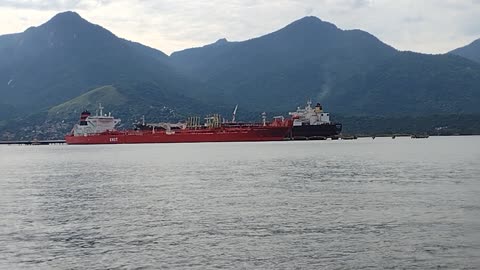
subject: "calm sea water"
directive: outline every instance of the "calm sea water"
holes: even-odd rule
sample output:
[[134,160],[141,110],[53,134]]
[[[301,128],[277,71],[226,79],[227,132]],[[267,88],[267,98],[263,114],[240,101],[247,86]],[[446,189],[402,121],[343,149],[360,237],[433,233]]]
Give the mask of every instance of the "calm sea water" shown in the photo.
[[363,139],[352,141],[279,142],[272,143],[228,143],[72,146],[0,146],[0,269],[167,269],[390,269],[480,269],[480,137],[472,137],[432,137],[428,139],[391,138]]

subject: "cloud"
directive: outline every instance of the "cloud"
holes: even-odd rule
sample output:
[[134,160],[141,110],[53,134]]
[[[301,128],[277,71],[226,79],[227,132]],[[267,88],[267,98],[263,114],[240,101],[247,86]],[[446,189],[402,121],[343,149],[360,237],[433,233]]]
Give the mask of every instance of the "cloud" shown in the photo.
[[314,9],[313,7],[307,7],[305,10],[305,15],[311,15],[313,13]]
[[381,40],[401,50],[410,50],[431,53],[441,53],[464,45],[477,38],[480,33],[479,28],[480,0],[404,0],[400,1],[388,0],[231,0],[72,0],[0,0],[0,33],[4,34],[22,31],[30,26],[43,23],[58,12],[69,10],[78,11],[81,16],[92,22],[103,26],[121,37],[140,42],[168,53],[189,47],[204,45],[224,37],[234,41],[250,39],[274,31],[303,16],[312,15],[333,23],[343,29],[362,29],[376,36]]
[[352,4],[353,7],[356,8],[361,8],[366,7],[370,5],[370,1],[368,0],[354,0]]
[[408,16],[403,18],[403,22],[408,23],[420,23],[425,21],[425,18],[422,16],[418,15],[416,16]]
[[0,0],[0,7],[9,7],[21,9],[38,10],[69,10],[71,9],[84,10],[98,6],[107,4],[112,0],[45,0]]

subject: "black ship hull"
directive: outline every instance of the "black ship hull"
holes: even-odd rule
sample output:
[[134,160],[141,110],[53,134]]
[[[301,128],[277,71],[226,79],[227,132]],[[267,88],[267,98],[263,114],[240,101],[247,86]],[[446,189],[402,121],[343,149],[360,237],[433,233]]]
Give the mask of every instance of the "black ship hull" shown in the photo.
[[315,125],[308,125],[296,126],[292,127],[292,130],[289,136],[290,139],[315,139],[338,138],[338,137],[342,130],[342,125],[339,123],[325,123],[327,124]]

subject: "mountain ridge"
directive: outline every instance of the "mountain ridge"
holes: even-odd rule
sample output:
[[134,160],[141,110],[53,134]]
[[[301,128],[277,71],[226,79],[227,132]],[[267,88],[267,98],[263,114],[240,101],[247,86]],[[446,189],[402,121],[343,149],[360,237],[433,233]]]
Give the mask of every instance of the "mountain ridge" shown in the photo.
[[[334,25],[323,21],[315,17],[304,17],[272,33],[248,40],[225,45],[219,48],[208,46],[201,47],[175,53],[171,55],[172,62],[181,70],[206,83],[210,89],[216,89],[212,96],[222,98],[219,102],[234,104],[246,94],[249,100],[259,94],[263,95],[252,102],[244,102],[244,107],[256,110],[263,105],[259,101],[275,95],[271,89],[265,93],[265,89],[287,86],[292,89],[282,89],[282,94],[289,91],[298,92],[303,95],[293,102],[297,103],[318,94],[311,92],[317,89],[316,85],[330,85],[333,77],[348,77],[350,73],[359,72],[367,70],[380,61],[393,56],[397,51],[366,32],[358,30],[341,30]],[[285,109],[292,100],[288,95],[284,95],[278,104],[283,103],[275,109]],[[296,83],[285,81],[285,77],[300,76],[303,80]],[[266,85],[262,81],[268,81],[270,85]],[[361,40],[357,45],[354,41]]]
[[[180,77],[171,69],[168,56],[162,52],[138,43],[119,38],[108,30],[87,21],[74,12],[66,12],[58,14],[40,26],[27,29],[26,31],[8,36],[1,36],[0,40],[5,40],[0,47],[0,82],[10,82],[6,84],[0,84],[0,93],[4,97],[4,101],[21,110],[27,107],[34,109],[39,109],[55,105],[75,97],[93,88],[108,84],[117,83],[132,77],[137,80],[162,82],[162,88],[172,91],[185,86]],[[31,103],[31,99],[36,99],[35,103]]]
[[480,63],[480,38],[479,38],[467,45],[456,49],[448,53],[458,55],[476,62]]
[[170,56],[156,49],[118,37],[107,29],[89,22],[74,12],[64,12],[56,15],[40,26],[27,28],[24,32],[0,36],[0,94],[3,98],[0,103],[0,136],[4,127],[14,128],[24,124],[45,127],[65,120],[71,125],[77,118],[69,109],[77,110],[81,107],[93,106],[92,101],[97,95],[121,117],[131,122],[145,114],[149,119],[178,121],[187,115],[218,112],[227,114],[237,103],[245,114],[255,117],[262,111],[285,113],[304,103],[308,99],[322,102],[330,113],[370,117],[375,115],[394,116],[409,114],[420,115],[462,113],[474,114],[480,112],[476,104],[480,104],[480,64],[453,54],[431,55],[399,51],[367,32],[358,29],[342,30],[333,24],[311,16],[299,19],[274,32],[243,41],[232,41],[222,38],[213,43],[172,53]]

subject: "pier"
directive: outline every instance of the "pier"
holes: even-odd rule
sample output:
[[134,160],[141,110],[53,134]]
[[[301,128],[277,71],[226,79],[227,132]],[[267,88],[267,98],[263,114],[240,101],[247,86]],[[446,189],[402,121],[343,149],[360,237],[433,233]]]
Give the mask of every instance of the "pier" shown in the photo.
[[65,140],[25,140],[23,141],[0,141],[0,145],[50,145],[61,144],[65,144]]

